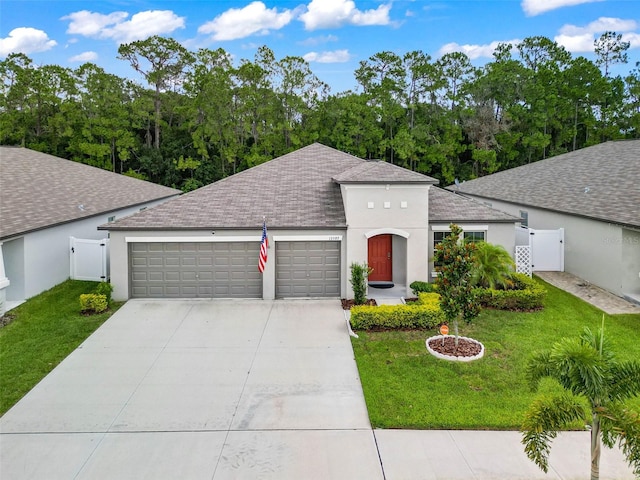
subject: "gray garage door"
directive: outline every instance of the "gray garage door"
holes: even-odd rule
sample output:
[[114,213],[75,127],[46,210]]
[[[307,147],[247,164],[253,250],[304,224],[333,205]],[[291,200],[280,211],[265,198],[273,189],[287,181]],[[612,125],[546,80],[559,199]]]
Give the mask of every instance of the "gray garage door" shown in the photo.
[[276,245],[276,297],[340,297],[340,242],[336,241],[282,242],[278,241]]
[[262,298],[262,277],[257,268],[259,246],[259,242],[243,242],[197,243],[131,243],[129,249],[130,287],[131,298]]

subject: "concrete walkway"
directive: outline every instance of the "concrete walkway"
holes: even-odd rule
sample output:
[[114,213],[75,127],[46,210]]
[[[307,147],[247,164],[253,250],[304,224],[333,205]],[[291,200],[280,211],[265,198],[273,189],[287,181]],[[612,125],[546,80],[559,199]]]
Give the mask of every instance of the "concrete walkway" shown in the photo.
[[[549,474],[542,473],[523,453],[519,432],[371,430],[342,310],[336,300],[264,301],[137,301],[129,301],[0,420],[0,479],[214,479],[385,479],[389,480],[458,479],[588,479],[589,440],[587,431],[561,434],[552,450]],[[601,479],[633,479],[631,471],[618,450],[604,450],[602,460]]]
[[578,297],[591,304],[608,314],[640,314],[640,306],[634,304],[586,281],[576,276],[566,272],[534,272],[538,277],[547,282]]

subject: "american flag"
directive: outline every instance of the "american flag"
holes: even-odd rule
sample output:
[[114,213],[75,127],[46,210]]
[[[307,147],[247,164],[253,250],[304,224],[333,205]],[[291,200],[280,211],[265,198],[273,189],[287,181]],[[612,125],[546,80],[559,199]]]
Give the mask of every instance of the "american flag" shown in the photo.
[[259,259],[258,266],[258,270],[263,273],[267,261],[267,257],[268,239],[267,234],[266,221],[263,221],[262,239],[261,240]]

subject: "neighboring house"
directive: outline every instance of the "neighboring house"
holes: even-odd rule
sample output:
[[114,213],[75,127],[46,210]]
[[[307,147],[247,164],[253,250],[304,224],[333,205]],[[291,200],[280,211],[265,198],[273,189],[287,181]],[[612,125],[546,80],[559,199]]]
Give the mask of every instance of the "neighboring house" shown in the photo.
[[494,208],[522,217],[523,223],[534,229],[564,229],[564,270],[617,295],[640,302],[640,140],[624,140],[604,143],[462,183],[449,188],[469,197],[486,202]]
[[[513,253],[517,218],[437,188],[435,179],[381,161],[367,161],[316,143],[196,190],[157,207],[99,227],[111,232],[111,279],[116,300],[137,297],[247,297],[271,299],[285,297],[344,297],[353,295],[349,281],[351,264],[368,262],[374,269],[369,281],[390,282],[406,288],[413,280],[430,280],[434,236],[447,230],[451,221],[459,222],[476,237],[501,244]],[[268,258],[263,275],[257,269],[263,219],[267,224],[269,241]]]
[[16,147],[0,147],[0,301],[5,309],[7,304],[18,303],[58,284],[70,277],[70,238],[101,239],[106,237],[106,232],[97,231],[98,226],[163,202],[181,193],[180,191],[28,149]]

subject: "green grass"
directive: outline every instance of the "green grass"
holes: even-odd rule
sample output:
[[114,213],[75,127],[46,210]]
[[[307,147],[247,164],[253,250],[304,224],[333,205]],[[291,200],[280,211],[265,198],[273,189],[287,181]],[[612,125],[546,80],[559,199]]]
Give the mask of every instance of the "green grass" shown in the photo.
[[[535,396],[525,379],[525,366],[533,352],[547,349],[562,337],[579,335],[585,325],[595,330],[601,326],[602,312],[581,300],[538,279],[548,289],[544,311],[527,313],[486,310],[470,325],[462,325],[460,334],[480,340],[485,345],[485,358],[466,364],[435,359],[426,351],[425,338],[435,335],[436,331],[358,332],[360,338],[352,341],[372,425],[377,428],[442,429],[499,429],[512,430],[520,427],[524,413]],[[605,334],[612,343],[619,359],[640,359],[640,315],[605,316]],[[558,391],[560,387],[548,381],[542,384],[540,392]],[[633,410],[640,411],[640,397],[629,402]]]
[[96,286],[96,282],[76,281],[69,280],[32,298],[9,313],[14,318],[12,322],[0,329],[0,416],[18,401],[117,310],[123,303],[114,303],[110,310],[98,315],[84,316],[80,314],[79,294],[92,292]]

